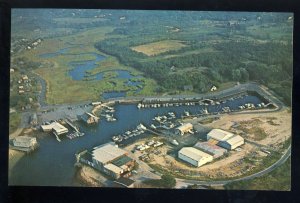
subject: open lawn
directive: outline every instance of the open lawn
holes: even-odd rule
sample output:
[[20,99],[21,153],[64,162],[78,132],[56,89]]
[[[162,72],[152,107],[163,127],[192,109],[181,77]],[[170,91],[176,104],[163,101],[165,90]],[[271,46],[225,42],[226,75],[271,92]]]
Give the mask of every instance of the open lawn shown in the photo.
[[152,56],[156,55],[172,50],[178,50],[181,48],[186,46],[182,41],[174,40],[162,40],[164,41],[160,41],[146,44],[133,47],[130,48],[135,51],[140,52],[148,56]]

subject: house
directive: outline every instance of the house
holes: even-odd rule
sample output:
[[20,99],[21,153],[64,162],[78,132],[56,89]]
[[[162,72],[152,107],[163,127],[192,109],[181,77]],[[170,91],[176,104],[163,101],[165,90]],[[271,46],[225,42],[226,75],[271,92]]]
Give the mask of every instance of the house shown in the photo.
[[29,79],[27,75],[23,75],[22,78],[23,82],[24,81]]
[[244,138],[240,137],[242,136],[236,135],[224,141],[219,142],[218,145],[226,149],[231,150],[232,150],[244,144]]
[[212,86],[210,90],[212,93],[212,91],[216,91],[217,89],[217,87],[216,86]]
[[192,147],[183,147],[178,153],[178,158],[197,167],[201,166],[207,163],[212,161],[213,160],[213,156],[197,149]]
[[37,125],[38,122],[37,115],[35,112],[31,117],[30,124],[33,125]]
[[12,68],[10,68],[10,73],[14,73],[16,71]]
[[99,118],[90,113],[85,112],[84,114],[80,116],[80,119],[86,123],[89,124],[93,124],[98,122]]
[[193,129],[193,125],[190,123],[186,123],[180,126],[175,129],[175,133],[179,135],[184,135],[184,134],[189,132]]

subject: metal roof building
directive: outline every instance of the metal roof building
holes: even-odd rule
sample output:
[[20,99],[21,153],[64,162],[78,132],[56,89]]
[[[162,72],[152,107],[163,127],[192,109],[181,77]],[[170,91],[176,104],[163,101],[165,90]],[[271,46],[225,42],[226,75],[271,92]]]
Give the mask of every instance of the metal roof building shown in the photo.
[[242,136],[236,135],[224,141],[219,142],[218,145],[227,149],[232,150],[244,144],[244,138],[240,137]]
[[27,148],[32,147],[37,144],[37,141],[35,137],[19,136],[13,139],[13,145],[16,147],[22,147]]
[[191,147],[183,147],[178,153],[178,158],[179,158],[197,167],[204,165],[204,164],[212,161],[213,160],[213,156],[211,156],[211,155],[201,151],[195,148]]
[[41,125],[42,130],[45,132],[53,130],[53,132],[57,134],[58,135],[60,135],[68,132],[68,129],[59,123],[58,122],[54,122],[48,125]]
[[193,125],[190,123],[186,123],[176,128],[176,133],[181,135],[185,135],[183,134],[186,133],[193,129]]
[[219,141],[224,141],[228,139],[234,135],[234,134],[231,133],[220,129],[214,129],[210,131],[207,135],[207,140],[211,139],[211,138],[216,140]]
[[215,158],[217,158],[223,155],[227,152],[227,150],[223,148],[216,145],[212,144],[208,142],[197,142],[194,146],[195,148],[203,151],[211,155]]
[[115,146],[110,143],[106,143],[108,144],[101,145],[97,147],[96,146],[92,152],[93,159],[97,161],[104,165],[105,164],[114,160],[122,156],[127,154],[127,152],[126,151],[119,148]]

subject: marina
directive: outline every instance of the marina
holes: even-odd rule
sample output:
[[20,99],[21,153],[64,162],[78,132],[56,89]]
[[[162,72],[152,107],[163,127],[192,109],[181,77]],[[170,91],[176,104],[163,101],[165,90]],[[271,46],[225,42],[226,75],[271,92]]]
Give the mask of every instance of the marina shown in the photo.
[[[223,99],[216,102],[208,104],[198,102],[193,105],[193,101],[189,101],[189,105],[182,105],[188,102],[167,102],[169,99],[162,102],[158,102],[152,107],[148,106],[155,101],[142,103],[144,107],[138,108],[139,102],[137,102],[142,100],[128,98],[128,100],[118,98],[118,99],[111,98],[107,101],[102,101],[100,105],[108,103],[103,109],[110,112],[100,112],[104,114],[112,115],[117,120],[113,122],[106,120],[101,114],[100,122],[91,126],[81,122],[73,121],[80,128],[80,132],[85,134],[80,139],[68,140],[64,140],[58,144],[54,136],[49,136],[39,139],[40,148],[38,153],[23,157],[12,170],[11,184],[25,185],[29,183],[32,185],[72,185],[75,172],[74,165],[74,160],[69,158],[74,156],[78,150],[83,149],[92,148],[98,145],[112,141],[126,145],[134,142],[138,139],[142,139],[152,134],[161,135],[160,130],[172,130],[181,125],[179,120],[186,117],[192,118],[198,116],[216,115],[224,113],[223,109],[227,106],[231,113],[241,111],[240,106],[245,106],[245,104],[252,104],[261,109],[263,106],[259,107],[258,104],[269,103],[269,101],[255,95],[246,94],[237,96],[233,99]],[[52,171],[47,178],[42,175],[52,167]],[[29,171],[37,177],[32,180],[32,176],[28,175]],[[190,112],[188,116],[183,112]],[[173,141],[173,145],[178,144]],[[30,165],[26,164],[30,161]]]

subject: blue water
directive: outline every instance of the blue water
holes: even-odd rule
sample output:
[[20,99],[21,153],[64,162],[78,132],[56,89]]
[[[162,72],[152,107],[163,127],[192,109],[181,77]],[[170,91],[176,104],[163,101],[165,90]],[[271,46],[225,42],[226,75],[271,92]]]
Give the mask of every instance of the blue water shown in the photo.
[[[72,68],[69,72],[69,74],[73,80],[102,80],[104,76],[105,73],[110,72],[116,72],[117,74],[116,78],[119,79],[127,79],[128,81],[125,82],[126,85],[131,86],[137,86],[143,83],[141,82],[134,82],[129,80],[131,79],[141,78],[141,76],[140,75],[136,76],[132,75],[129,71],[125,70],[110,70],[101,72],[94,75],[88,75],[86,71],[89,71],[93,69],[98,66],[97,63],[105,59],[106,57],[102,55],[93,52],[89,53],[85,53],[71,54],[67,53],[71,48],[80,46],[80,44],[69,44],[74,46],[72,46],[64,48],[52,53],[47,53],[39,55],[39,57],[44,58],[52,58],[61,55],[70,55],[74,56],[79,55],[91,55],[95,57],[95,60],[91,60],[73,61],[68,64]],[[115,95],[113,92],[110,97],[109,94],[105,95],[106,98],[112,98],[118,96],[118,94]],[[143,89],[141,88],[137,88],[137,90],[133,93],[138,93]],[[124,96],[127,95],[123,93],[122,95]]]
[[96,53],[81,53],[80,55],[86,54],[95,56],[95,60],[90,60],[78,61],[70,62],[69,64],[73,69],[69,71],[69,75],[71,76],[73,80],[83,80],[86,74],[86,70],[87,71],[94,69],[97,65],[97,62],[104,60],[106,57]]
[[52,53],[47,53],[39,55],[39,57],[44,58],[51,58],[64,54],[69,51],[72,47],[67,47],[65,48],[64,48]]
[[[64,139],[59,143],[52,134],[42,138],[37,138],[40,145],[38,150],[32,154],[23,157],[11,171],[9,182],[10,185],[38,185],[61,186],[70,186],[74,185],[74,179],[75,169],[74,165],[75,161],[75,153],[83,149],[91,149],[95,146],[111,141],[111,136],[123,133],[126,131],[134,129],[140,122],[147,126],[149,126],[153,121],[151,119],[157,115],[164,115],[170,111],[175,112],[176,116],[179,117],[183,114],[184,110],[188,111],[192,114],[199,113],[201,109],[208,108],[209,112],[221,111],[222,107],[228,106],[233,110],[246,103],[252,103],[256,104],[261,103],[260,99],[254,96],[244,96],[244,97],[218,105],[206,106],[186,106],[172,107],[150,108],[139,109],[134,105],[116,105],[115,108],[116,109],[115,116],[118,120],[115,122],[108,122],[102,119],[98,125],[92,127],[79,123],[81,131],[86,134],[82,137],[71,140],[67,139]],[[137,139],[139,136],[130,139]]]

